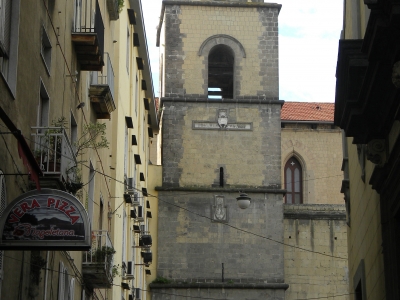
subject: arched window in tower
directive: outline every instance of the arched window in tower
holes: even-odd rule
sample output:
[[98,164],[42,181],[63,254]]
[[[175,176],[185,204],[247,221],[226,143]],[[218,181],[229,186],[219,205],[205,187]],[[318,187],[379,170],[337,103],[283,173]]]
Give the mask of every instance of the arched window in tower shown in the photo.
[[234,54],[231,48],[225,45],[220,44],[212,48],[209,54],[208,61],[208,99],[233,99],[234,73]]
[[285,203],[292,204],[299,204],[303,203],[302,194],[302,170],[301,166],[299,162],[295,157],[291,157],[286,163],[284,168],[285,188],[287,191],[285,198]]

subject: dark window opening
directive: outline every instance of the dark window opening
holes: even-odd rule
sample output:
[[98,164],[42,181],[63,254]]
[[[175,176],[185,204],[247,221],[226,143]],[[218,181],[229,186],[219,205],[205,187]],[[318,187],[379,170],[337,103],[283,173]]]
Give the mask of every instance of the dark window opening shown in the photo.
[[360,281],[357,286],[355,290],[355,300],[363,300],[362,289],[361,281]]
[[224,185],[224,172],[223,167],[220,167],[220,187],[223,187]]
[[303,204],[302,193],[302,170],[301,166],[299,162],[295,157],[292,157],[286,162],[284,170],[285,182],[285,187],[287,191],[285,198],[285,203],[292,204]]
[[216,45],[210,52],[208,59],[208,99],[233,99],[234,73],[234,55],[232,50],[228,46],[222,45]]

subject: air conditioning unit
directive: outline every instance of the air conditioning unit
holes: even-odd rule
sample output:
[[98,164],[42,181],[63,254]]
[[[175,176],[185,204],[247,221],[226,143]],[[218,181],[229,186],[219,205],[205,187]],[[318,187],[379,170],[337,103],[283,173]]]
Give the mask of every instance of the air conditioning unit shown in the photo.
[[137,208],[137,216],[136,221],[140,222],[144,221],[144,213],[143,206],[139,205]]
[[133,193],[132,205],[137,206],[140,204],[139,193],[135,192],[136,193]]
[[131,194],[134,194],[135,189],[134,178],[132,177],[128,177],[127,180],[127,192]]
[[128,261],[126,270],[124,278],[124,280],[134,279],[134,263],[132,261]]

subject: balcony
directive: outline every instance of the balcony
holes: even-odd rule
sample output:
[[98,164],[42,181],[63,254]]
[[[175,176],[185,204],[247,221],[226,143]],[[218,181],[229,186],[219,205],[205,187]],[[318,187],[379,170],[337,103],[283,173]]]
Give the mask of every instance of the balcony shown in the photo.
[[83,276],[85,283],[89,286],[93,288],[111,288],[113,281],[113,259],[115,251],[112,244],[109,236],[108,231],[102,230],[98,230],[96,231],[92,231],[92,245],[91,250],[83,253],[82,268]]
[[72,41],[74,45],[77,56],[77,59],[80,64],[81,70],[90,71],[101,71],[104,65],[103,57],[104,45],[104,25],[99,5],[97,0],[77,0],[75,10],[73,31],[71,35]]
[[31,149],[33,149],[33,153],[42,171],[44,176],[40,178],[41,186],[48,188],[65,189],[65,183],[75,182],[75,173],[71,172],[71,168],[77,165],[76,157],[72,146],[67,136],[65,128],[61,127],[31,127],[33,133],[31,133]]
[[91,73],[91,81],[89,91],[90,100],[98,119],[110,119],[110,113],[116,109],[114,101],[114,74],[112,65],[110,57],[108,53],[105,53],[106,63],[105,70],[101,71],[96,71]]

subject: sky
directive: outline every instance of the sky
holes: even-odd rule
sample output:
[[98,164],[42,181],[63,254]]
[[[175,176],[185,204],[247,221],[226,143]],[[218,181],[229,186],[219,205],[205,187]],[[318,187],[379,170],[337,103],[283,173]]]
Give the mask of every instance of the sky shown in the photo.
[[[283,5],[278,18],[279,26],[279,95],[281,100],[290,101],[313,102],[335,102],[335,76],[338,46],[342,24],[343,1],[337,0],[308,0],[304,1],[298,0],[281,0],[275,2]],[[158,57],[159,48],[156,47],[156,30],[160,16],[162,0],[142,0],[142,4],[153,80],[155,96],[159,96],[158,79],[159,72]]]

